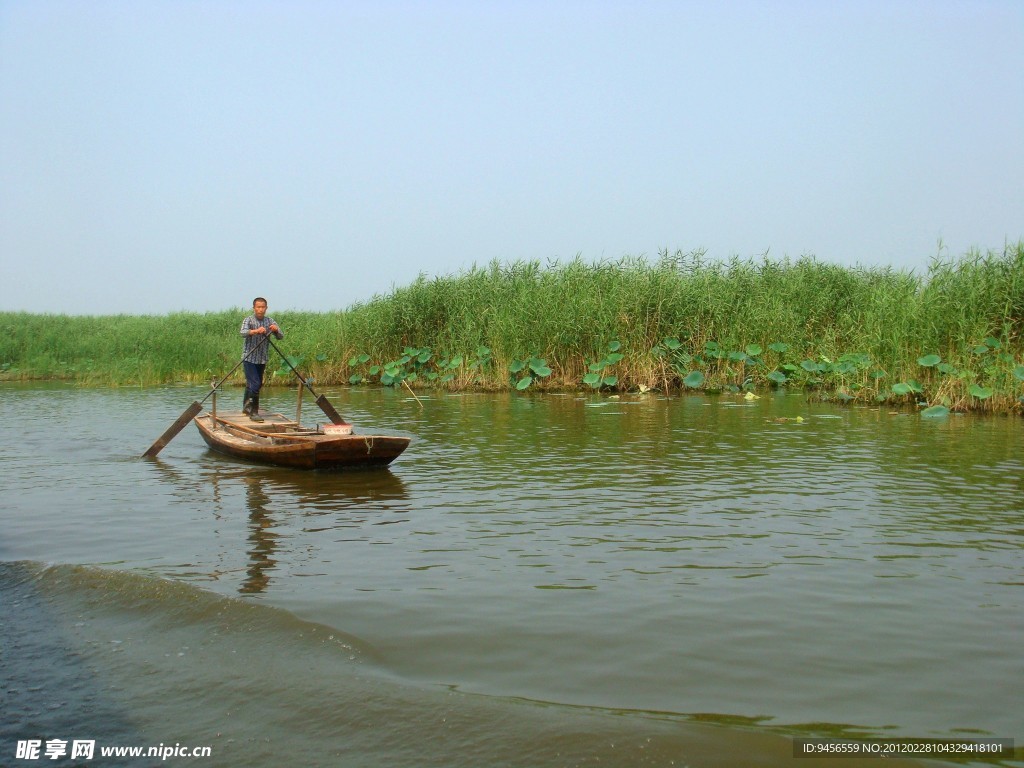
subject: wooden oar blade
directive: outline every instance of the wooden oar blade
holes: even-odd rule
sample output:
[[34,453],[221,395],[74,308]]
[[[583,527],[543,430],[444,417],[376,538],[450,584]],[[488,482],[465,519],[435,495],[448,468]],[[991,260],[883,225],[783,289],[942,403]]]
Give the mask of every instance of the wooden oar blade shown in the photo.
[[201,412],[202,406],[200,402],[194,401],[181,415],[153,444],[143,455],[143,457],[154,457],[189,423]]
[[325,395],[321,394],[316,398],[316,403],[324,413],[332,422],[332,423],[341,425],[348,424],[340,415],[333,406],[327,399]]

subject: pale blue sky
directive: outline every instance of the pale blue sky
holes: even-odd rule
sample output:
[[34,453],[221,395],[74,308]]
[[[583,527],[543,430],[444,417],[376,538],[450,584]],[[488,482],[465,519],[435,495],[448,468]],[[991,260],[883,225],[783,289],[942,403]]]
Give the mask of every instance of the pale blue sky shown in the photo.
[[924,269],[942,241],[954,257],[973,247],[999,249],[1024,237],[1024,1],[701,2],[355,0],[0,0],[0,309],[79,314],[158,313],[244,306],[258,293],[269,297],[272,311],[340,309],[427,275],[451,274],[493,260],[601,260],[702,248],[710,258],[814,255],[821,260]]

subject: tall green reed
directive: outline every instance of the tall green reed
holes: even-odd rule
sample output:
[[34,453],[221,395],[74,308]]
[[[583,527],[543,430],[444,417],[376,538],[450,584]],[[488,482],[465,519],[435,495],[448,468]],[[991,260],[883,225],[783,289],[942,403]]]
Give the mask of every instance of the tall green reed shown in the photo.
[[[961,400],[971,381],[987,377],[1011,395],[1021,388],[1013,373],[1021,364],[1024,341],[1024,240],[995,253],[973,251],[955,260],[940,253],[922,274],[885,267],[844,267],[809,258],[707,260],[705,252],[661,252],[653,262],[638,257],[593,263],[577,258],[565,263],[520,262],[474,266],[458,274],[433,277],[422,274],[407,285],[335,313],[274,312],[288,334],[284,343],[322,383],[346,383],[357,367],[364,374],[371,366],[348,362],[363,359],[379,365],[400,360],[404,349],[430,350],[433,360],[446,362],[445,387],[508,388],[510,366],[523,359],[544,358],[553,372],[537,385],[552,388],[580,387],[591,363],[605,356],[610,342],[619,342],[615,376],[618,389],[680,388],[687,372],[657,351],[670,339],[711,386],[774,385],[779,379],[811,386],[832,386],[860,397],[890,393],[893,383],[918,380]],[[235,331],[247,309],[203,314],[180,313],[164,316],[74,317],[0,312],[0,374],[7,378],[43,377],[118,384],[207,380],[237,362],[240,342]],[[999,365],[981,364],[975,350],[987,338],[1000,340]],[[936,354],[959,378],[917,362],[922,355]],[[825,372],[798,368],[803,362],[825,367]],[[709,342],[723,354],[706,355]],[[488,349],[485,364],[477,352]]]

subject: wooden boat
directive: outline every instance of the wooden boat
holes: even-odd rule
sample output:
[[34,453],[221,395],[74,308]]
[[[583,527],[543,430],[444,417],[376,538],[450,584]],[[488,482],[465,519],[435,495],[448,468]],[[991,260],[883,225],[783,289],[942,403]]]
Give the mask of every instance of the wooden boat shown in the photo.
[[214,451],[237,458],[263,463],[303,469],[329,469],[383,467],[399,456],[410,445],[410,437],[350,433],[349,426],[328,425],[315,428],[307,428],[279,413],[261,413],[264,422],[252,422],[242,411],[216,411],[195,416],[194,421],[205,442]]

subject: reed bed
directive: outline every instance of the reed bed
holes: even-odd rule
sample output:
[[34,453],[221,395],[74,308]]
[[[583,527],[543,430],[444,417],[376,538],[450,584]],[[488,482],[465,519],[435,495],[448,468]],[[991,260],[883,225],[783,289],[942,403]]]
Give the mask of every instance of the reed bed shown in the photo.
[[[662,252],[654,262],[634,257],[613,262],[495,263],[439,278],[421,275],[410,284],[339,312],[271,311],[288,334],[281,346],[321,383],[487,389],[594,389],[606,392],[695,390],[741,394],[778,386],[799,387],[823,398],[936,406],[956,410],[1021,411],[1024,380],[1024,247],[1024,240],[996,252],[973,251],[958,258],[938,256],[922,274],[883,267],[843,267],[811,258],[708,261],[702,252]],[[0,313],[0,376],[7,379],[67,379],[86,384],[147,385],[181,381],[208,381],[228,371],[241,353],[236,329],[248,310],[240,308],[215,313],[93,317]],[[272,372],[270,383],[292,381],[286,370]]]

